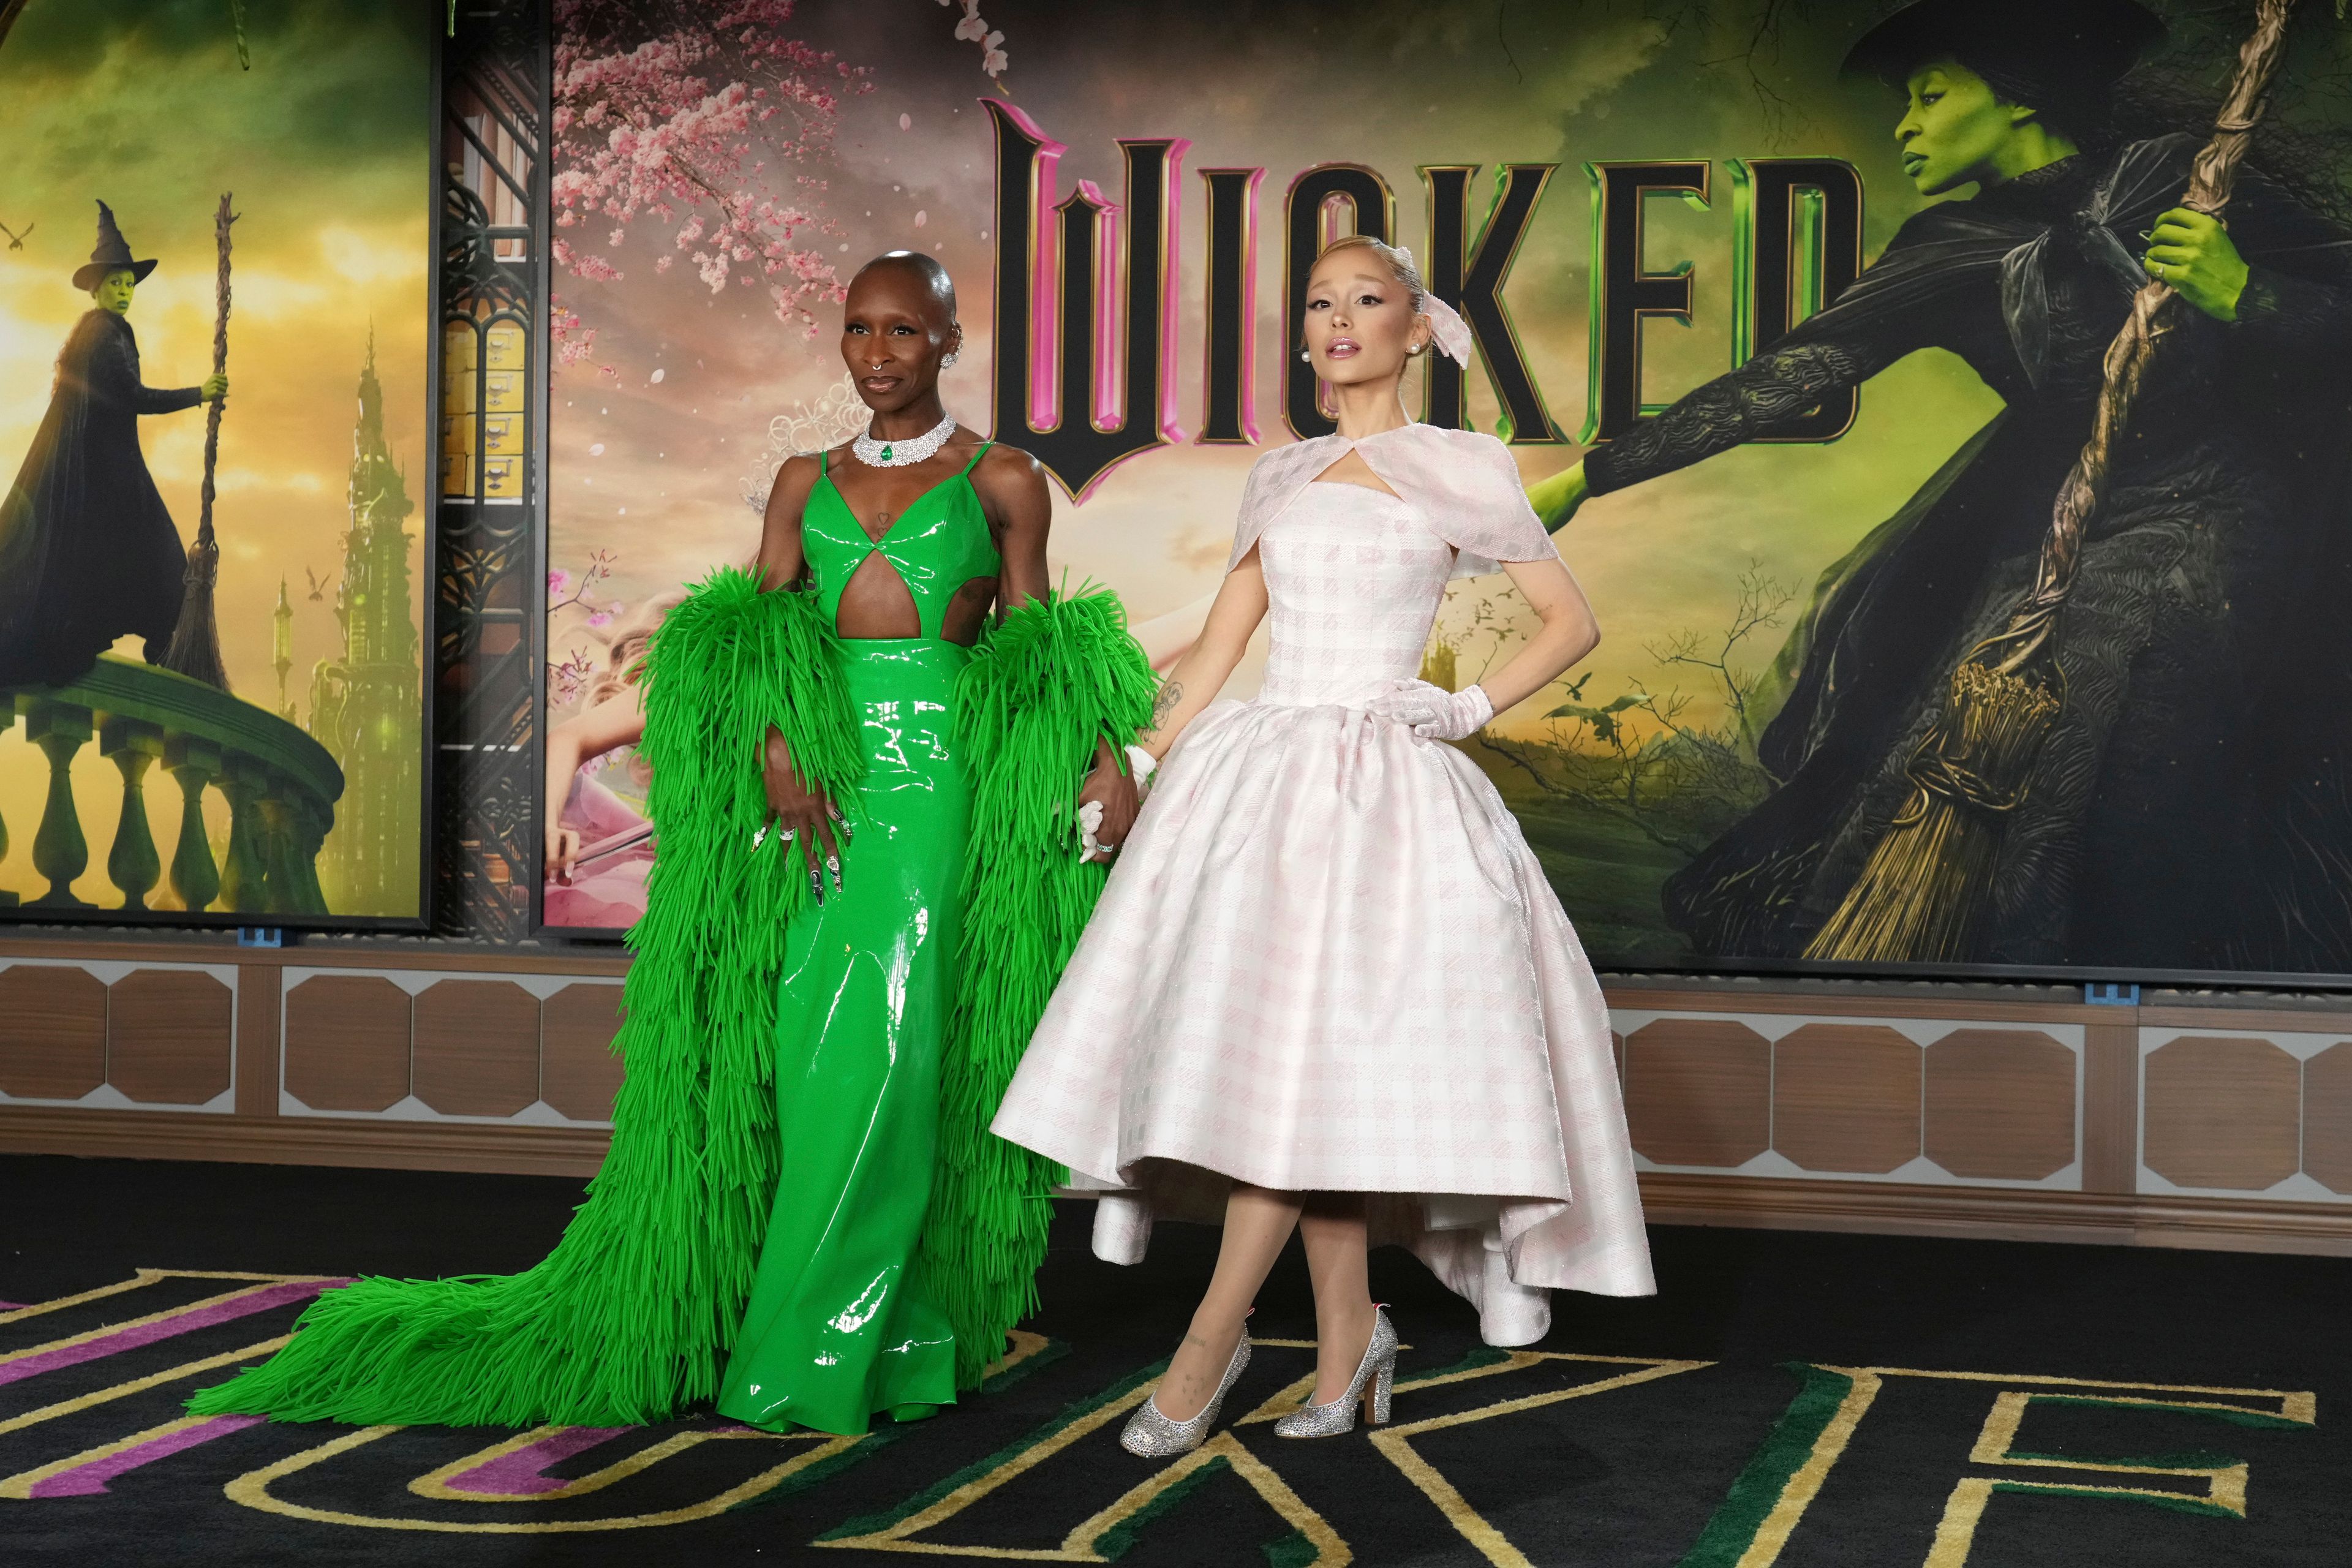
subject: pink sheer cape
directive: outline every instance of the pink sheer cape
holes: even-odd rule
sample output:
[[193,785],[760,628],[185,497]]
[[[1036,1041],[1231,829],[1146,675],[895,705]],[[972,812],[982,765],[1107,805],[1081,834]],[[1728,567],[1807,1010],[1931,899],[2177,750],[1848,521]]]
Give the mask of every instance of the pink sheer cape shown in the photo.
[[1309,484],[1353,447],[1380,479],[1421,514],[1431,529],[1457,549],[1454,578],[1487,575],[1502,563],[1559,558],[1558,549],[1528,500],[1523,481],[1507,447],[1491,436],[1415,423],[1355,441],[1335,434],[1275,448],[1259,458],[1251,470],[1242,500],[1229,570],[1242,563],[1265,530]]

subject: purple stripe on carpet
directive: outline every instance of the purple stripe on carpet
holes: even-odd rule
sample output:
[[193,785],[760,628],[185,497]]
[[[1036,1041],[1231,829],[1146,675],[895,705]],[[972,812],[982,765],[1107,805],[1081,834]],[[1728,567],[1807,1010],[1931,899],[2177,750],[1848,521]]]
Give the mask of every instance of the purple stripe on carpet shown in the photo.
[[0,1387],[46,1373],[131,1351],[164,1340],[310,1299],[327,1288],[350,1282],[340,1279],[282,1284],[228,1300],[198,1305],[90,1340],[0,1364]]
[[450,1489],[467,1493],[503,1496],[538,1495],[558,1489],[568,1482],[544,1474],[546,1468],[634,1429],[625,1426],[608,1428],[572,1427],[455,1475],[446,1484]]
[[261,1422],[265,1417],[226,1415],[167,1434],[47,1478],[32,1486],[29,1496],[35,1500],[101,1494],[109,1490],[107,1483],[127,1472]]

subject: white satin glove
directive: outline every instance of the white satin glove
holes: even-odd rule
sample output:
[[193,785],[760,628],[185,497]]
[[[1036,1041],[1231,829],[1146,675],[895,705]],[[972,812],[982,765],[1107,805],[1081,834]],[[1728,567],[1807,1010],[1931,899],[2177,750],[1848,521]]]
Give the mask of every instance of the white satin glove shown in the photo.
[[[1085,803],[1079,810],[1082,842],[1080,864],[1097,859],[1108,859],[1118,847],[1102,845],[1096,837],[1105,811],[1099,801]],[[1130,773],[1137,784],[1139,799],[1148,795],[1150,780],[1159,764],[1148,751],[1130,743],[1125,749]]]
[[1482,687],[1475,684],[1452,694],[1431,683],[1415,680],[1400,690],[1375,699],[1368,707],[1371,713],[1409,725],[1419,739],[1437,741],[1463,740],[1485,726],[1494,716],[1493,705]]

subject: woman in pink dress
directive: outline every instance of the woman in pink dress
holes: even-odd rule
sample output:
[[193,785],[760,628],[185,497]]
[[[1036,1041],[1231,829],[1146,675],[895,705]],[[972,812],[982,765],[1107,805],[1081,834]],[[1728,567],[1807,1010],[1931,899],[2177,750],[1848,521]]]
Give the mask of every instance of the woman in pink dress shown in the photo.
[[[1404,369],[1432,346],[1465,360],[1468,328],[1423,288],[1408,253],[1358,237],[1328,247],[1308,279],[1304,350],[1336,397],[1339,433],[1269,451],[1249,475],[1229,571],[1198,642],[1169,675],[1143,750],[1165,764],[992,1126],[999,1134],[1071,1167],[1074,1185],[1110,1188],[1097,1216],[1095,1251],[1117,1262],[1139,1259],[1154,1213],[1223,1219],[1220,1260],[1182,1344],[1122,1440],[1140,1455],[1181,1453],[1202,1442],[1250,1353],[1244,1319],[1292,1228],[1301,1230],[1314,1285],[1319,1348],[1314,1400],[1276,1425],[1283,1436],[1328,1436],[1385,1418],[1397,1336],[1368,1293],[1367,1246],[1402,1240],[1478,1310],[1488,1343],[1528,1344],[1549,1331],[1551,1289],[1642,1296],[1654,1288],[1603,1001],[1574,931],[1496,788],[1451,742],[1545,688],[1598,643],[1591,608],[1526,500],[1513,458],[1492,437],[1409,423],[1398,394]],[[1500,563],[1541,621],[1540,629],[1489,679],[1456,694],[1414,679],[1448,576],[1489,574]],[[1259,623],[1270,616],[1271,653],[1256,700],[1212,704]]]

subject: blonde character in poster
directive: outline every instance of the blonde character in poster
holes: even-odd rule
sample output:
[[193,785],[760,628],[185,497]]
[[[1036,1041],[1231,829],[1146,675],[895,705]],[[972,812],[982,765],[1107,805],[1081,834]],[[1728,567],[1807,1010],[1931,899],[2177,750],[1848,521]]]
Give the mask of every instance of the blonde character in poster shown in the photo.
[[[1398,392],[1404,368],[1433,345],[1460,361],[1470,344],[1462,318],[1426,292],[1407,252],[1356,237],[1328,247],[1308,279],[1304,351],[1337,397],[1339,433],[1274,449],[1252,468],[1228,573],[1201,637],[1164,685],[1144,750],[1166,764],[993,1124],[995,1131],[1108,1188],[1094,1232],[1099,1257],[1139,1261],[1152,1213],[1222,1207],[1223,1237],[1215,1272],[1157,1394],[1139,1407],[1122,1440],[1140,1456],[1179,1454],[1201,1444],[1251,1352],[1244,1318],[1291,1230],[1301,1229],[1316,1292],[1318,1358],[1313,1401],[1276,1425],[1284,1436],[1331,1436],[1386,1416],[1398,1336],[1368,1293],[1366,1251],[1373,1238],[1407,1241],[1447,1285],[1477,1305],[1488,1343],[1528,1344],[1549,1331],[1550,1289],[1637,1296],[1654,1289],[1601,994],[1560,904],[1490,781],[1452,746],[1582,658],[1599,641],[1591,610],[1528,502],[1507,451],[1491,437],[1408,423]],[[1453,694],[1414,678],[1448,577],[1493,572],[1499,561],[1541,620],[1541,629],[1488,681]],[[1260,621],[1270,621],[1272,652],[1255,700],[1212,704]]]
[[[546,741],[544,921],[553,926],[627,928],[645,911],[646,881],[656,850],[651,823],[631,802],[591,774],[589,765],[640,742],[646,728],[638,665],[666,615],[687,596],[682,587],[658,593],[626,613],[605,635],[610,647],[605,667],[587,687],[582,710],[551,727]],[[629,759],[635,793],[642,796],[646,771],[641,758]]]

